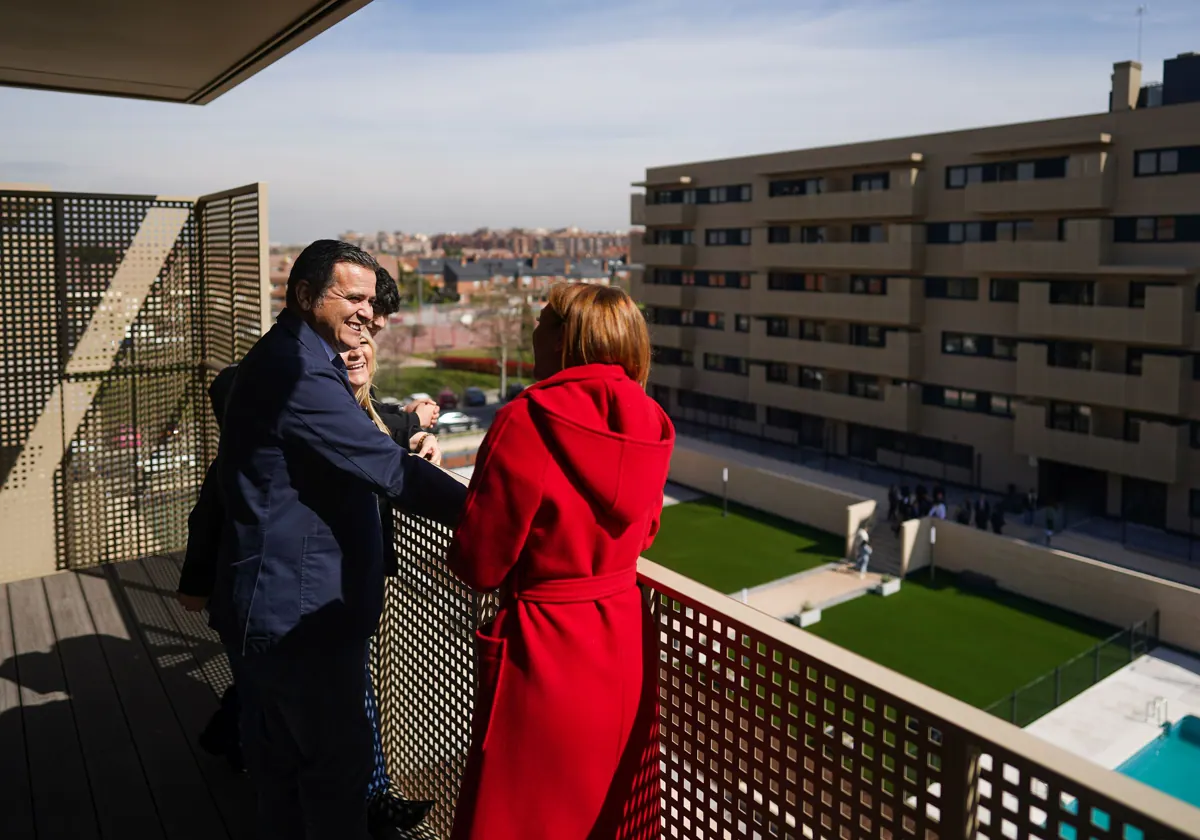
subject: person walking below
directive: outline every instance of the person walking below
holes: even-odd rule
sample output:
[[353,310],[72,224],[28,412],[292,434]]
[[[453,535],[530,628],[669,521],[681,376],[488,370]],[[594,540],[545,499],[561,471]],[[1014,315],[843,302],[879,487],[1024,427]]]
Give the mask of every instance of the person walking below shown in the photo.
[[1025,524],[1028,526],[1033,526],[1038,506],[1038,497],[1036,489],[1030,488],[1025,499]]
[[1005,524],[1005,519],[1003,505],[999,501],[992,507],[991,514],[991,526],[994,533],[1000,535]]
[[986,531],[989,526],[991,511],[990,505],[986,498],[981,496],[976,502],[975,511],[975,525],[978,529]]
[[894,522],[898,514],[899,494],[897,486],[893,484],[889,487],[888,494],[888,508],[887,519],[889,523]]
[[560,285],[552,287],[532,338],[536,382],[500,410],[478,453],[463,517],[447,555],[450,568],[474,590],[503,590],[497,618],[477,632],[478,674],[472,738],[454,819],[452,840],[584,840],[588,838],[657,838],[660,833],[657,722],[657,629],[636,582],[638,556],[656,537],[675,432],[663,409],[645,393],[651,352],[645,320],[629,296],[616,286]]

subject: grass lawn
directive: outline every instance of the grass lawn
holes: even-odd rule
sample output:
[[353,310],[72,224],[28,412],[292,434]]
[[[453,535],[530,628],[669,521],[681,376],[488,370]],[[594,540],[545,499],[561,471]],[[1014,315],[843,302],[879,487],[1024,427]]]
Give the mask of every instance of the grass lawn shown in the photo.
[[402,399],[410,393],[421,392],[427,393],[436,399],[442,388],[449,387],[461,397],[465,388],[473,386],[489,389],[497,389],[501,386],[499,375],[433,368],[403,367],[385,364],[380,366],[375,379],[376,388],[381,397],[389,396]]
[[[821,621],[807,629],[812,633],[963,701],[984,708],[1093,647],[1101,640],[1115,633],[1117,629],[1001,590],[984,593],[960,590],[955,575],[939,571],[931,584],[927,571],[906,579],[899,594],[884,598],[868,595],[824,611]],[[1018,723],[1028,722],[1053,707],[1054,682],[1053,677],[1019,698]],[[1090,685],[1096,662],[1091,656],[1064,671],[1060,694],[1063,701]],[[1101,652],[1102,677],[1127,661],[1127,654],[1114,646]]]
[[732,503],[727,518],[722,518],[721,500],[710,497],[667,507],[663,511],[661,528],[653,546],[644,554],[647,558],[724,593],[731,593],[838,560],[844,555],[845,539]]

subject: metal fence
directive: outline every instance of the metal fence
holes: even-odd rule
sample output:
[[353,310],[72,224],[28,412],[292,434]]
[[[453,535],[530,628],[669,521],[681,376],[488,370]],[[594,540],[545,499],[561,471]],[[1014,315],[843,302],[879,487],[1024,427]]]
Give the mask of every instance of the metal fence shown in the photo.
[[[661,831],[650,833],[668,840],[920,838],[924,840],[994,840],[1061,837],[1112,840],[1200,838],[1200,813],[1179,801],[1057,749],[988,714],[932,690],[650,562],[641,561],[639,577],[659,628],[658,695],[660,732],[658,768]],[[396,536],[402,571],[389,585],[375,666],[385,746],[392,774],[404,795],[437,800],[429,828],[443,837],[450,831],[454,804],[470,738],[474,673],[472,633],[494,610],[493,596],[471,593],[440,562],[451,536],[443,528],[398,514]],[[632,808],[622,837],[645,836],[647,811]],[[1078,678],[1066,671],[1065,684]]]
[[1157,642],[1159,615],[1157,611],[1150,616],[1106,638],[1087,651],[1058,666],[1054,670],[1015,690],[1008,696],[988,706],[985,711],[1023,728],[1127,665],[1153,648]]

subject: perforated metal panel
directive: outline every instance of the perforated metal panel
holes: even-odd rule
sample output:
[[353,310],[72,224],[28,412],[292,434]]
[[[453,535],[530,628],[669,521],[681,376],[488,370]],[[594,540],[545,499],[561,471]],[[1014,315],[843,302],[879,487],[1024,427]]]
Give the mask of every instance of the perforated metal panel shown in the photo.
[[[661,837],[682,840],[917,838],[924,840],[1163,840],[1200,836],[1156,819],[1163,801],[1138,797],[1143,788],[1048,747],[995,718],[922,687],[643,560],[640,578],[651,599],[659,632],[660,658],[657,689],[660,708],[659,772],[646,775],[659,784],[630,809],[621,837],[644,837],[652,797],[661,803]],[[391,769],[403,795],[438,800],[430,825],[442,837],[448,833],[469,739],[474,673],[471,638],[474,627],[491,615],[494,599],[472,595],[440,562],[449,541],[446,530],[400,514],[395,523],[402,573],[389,587],[376,665],[385,743]],[[1114,777],[1123,799],[1100,792]],[[1036,743],[1039,760],[1014,745]],[[839,652],[825,659],[813,651]],[[971,718],[956,723],[955,711]]]
[[[245,318],[245,307],[261,302],[259,189],[256,185],[217,199],[232,208],[222,239],[196,223],[210,209],[208,201],[40,192],[0,192],[0,320],[5,338],[0,354],[0,534],[7,547],[0,577],[6,580],[182,549],[186,538],[186,520],[214,438],[204,388],[203,347],[214,322],[237,333],[222,359],[244,351],[261,326],[261,317]],[[207,310],[199,245],[208,241],[210,253],[228,252],[231,269],[223,278],[229,311]]]

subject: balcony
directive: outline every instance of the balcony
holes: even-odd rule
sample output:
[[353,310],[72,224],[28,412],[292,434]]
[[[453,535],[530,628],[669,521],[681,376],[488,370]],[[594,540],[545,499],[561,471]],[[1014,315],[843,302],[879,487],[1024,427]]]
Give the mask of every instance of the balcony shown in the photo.
[[985,274],[1018,275],[1057,273],[1097,273],[1108,261],[1110,246],[1107,223],[1101,219],[1067,220],[1065,240],[1033,240],[963,243],[962,248],[963,270]]
[[645,226],[646,222],[646,195],[643,193],[635,193],[631,195],[630,220],[630,224],[636,226]]
[[1087,405],[1111,406],[1137,412],[1173,416],[1186,415],[1191,388],[1191,359],[1183,356],[1144,355],[1140,375],[1052,366],[1047,363],[1048,347],[1023,342],[1018,347],[1016,392],[1021,396],[1064,401]]
[[925,204],[924,181],[913,177],[919,170],[907,170],[897,174],[910,176],[903,184],[901,178],[893,177],[894,186],[886,190],[874,191],[857,191],[849,190],[806,195],[769,197],[766,182],[759,187],[754,203],[755,218],[761,224],[776,222],[832,221],[912,218],[923,214]]
[[756,270],[766,272],[772,270],[841,270],[867,273],[920,272],[923,266],[924,246],[923,228],[911,225],[889,225],[887,243],[840,242],[775,244],[766,242],[764,237],[757,237],[751,248],[751,261]]
[[1179,481],[1184,470],[1184,457],[1187,452],[1187,427],[1148,422],[1141,422],[1138,442],[1051,429],[1046,426],[1046,406],[1017,404],[1014,440],[1017,453],[1044,459],[1091,468],[1099,471],[1173,484]]
[[881,387],[883,397],[879,400],[859,397],[849,394],[807,389],[790,384],[768,382],[763,365],[752,365],[750,371],[750,402],[847,422],[900,431],[917,431],[921,399],[919,388],[902,385],[886,384]]
[[648,227],[694,227],[696,219],[696,205],[683,203],[663,204],[646,203],[644,207],[645,217],[644,224]]
[[886,295],[871,295],[829,292],[795,292],[769,289],[767,274],[758,274],[754,276],[750,300],[750,311],[754,314],[788,316],[815,320],[846,321],[885,325],[914,326],[921,322],[924,305],[923,282],[906,277],[888,277]]
[[694,245],[674,245],[650,244],[636,236],[631,239],[630,245],[631,263],[637,265],[667,267],[691,267],[695,265],[696,259],[696,249]]
[[968,213],[984,215],[993,214],[1043,213],[1108,210],[1113,204],[1113,178],[1108,170],[1099,174],[1053,179],[976,183],[968,184],[964,191],[964,206]]
[[919,380],[921,376],[924,348],[922,336],[918,333],[898,332],[887,333],[885,347],[864,346],[828,341],[810,341],[787,337],[771,337],[766,334],[764,323],[760,321],[753,324],[750,338],[749,357],[759,361],[780,362],[818,368],[877,375],[894,379]]
[[694,390],[696,369],[691,367],[677,365],[655,364],[652,361],[649,379],[650,384],[663,386],[679,390]]
[[1146,288],[1145,305],[1141,308],[1093,305],[1089,306],[1054,304],[1050,303],[1050,287],[1048,283],[1022,283],[1019,288],[1018,329],[1022,335],[1059,338],[1093,342],[1110,342],[1182,347],[1191,346],[1194,317],[1189,292],[1182,286],[1150,286]]

